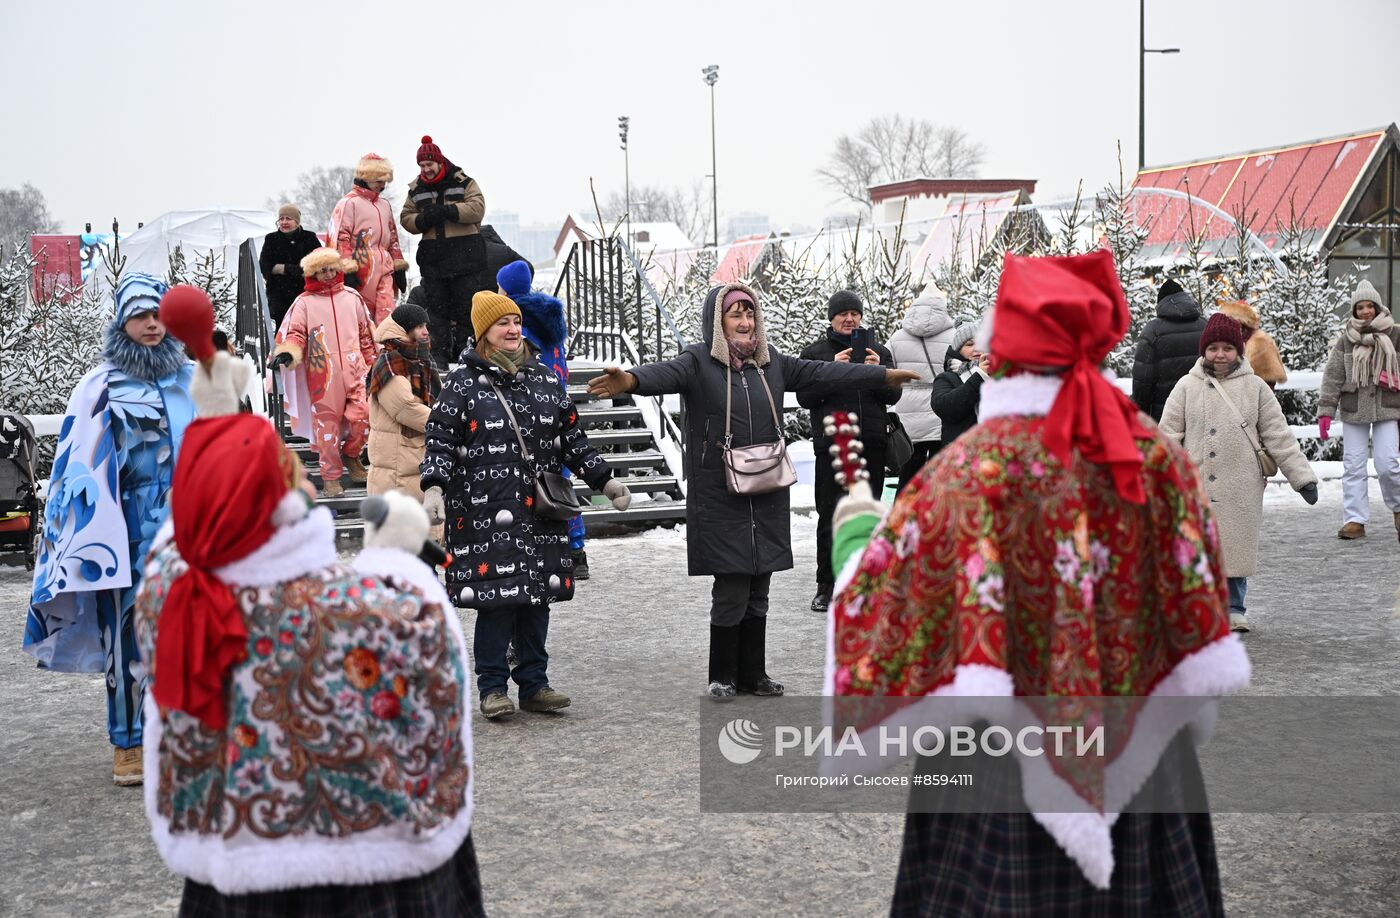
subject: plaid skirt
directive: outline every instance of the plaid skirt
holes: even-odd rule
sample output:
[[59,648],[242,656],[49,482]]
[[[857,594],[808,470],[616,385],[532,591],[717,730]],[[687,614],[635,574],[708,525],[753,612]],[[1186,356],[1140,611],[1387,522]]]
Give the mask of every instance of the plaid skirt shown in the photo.
[[[1180,733],[1166,750],[1156,772],[1135,801],[1138,809],[1153,807],[1164,812],[1124,812],[1111,829],[1114,866],[1109,890],[1096,889],[1033,816],[1024,812],[940,812],[928,795],[912,794],[890,915],[902,918],[945,916],[1074,916],[1078,918],[1104,918],[1224,916],[1211,819],[1207,812],[1189,812],[1205,794],[1193,744]],[[1007,757],[979,763],[977,779],[992,800],[1006,789],[996,785],[1014,782],[1019,795],[1019,767]],[[920,769],[939,770],[937,761],[921,762]],[[1171,812],[1171,800],[1194,802]],[[966,769],[966,763],[940,770]]]
[[183,918],[269,918],[287,916],[302,918],[436,918],[443,915],[473,918],[485,915],[478,870],[472,840],[469,835],[451,859],[435,870],[422,876],[384,883],[353,886],[318,886],[250,894],[224,895],[211,886],[186,879],[179,915]]

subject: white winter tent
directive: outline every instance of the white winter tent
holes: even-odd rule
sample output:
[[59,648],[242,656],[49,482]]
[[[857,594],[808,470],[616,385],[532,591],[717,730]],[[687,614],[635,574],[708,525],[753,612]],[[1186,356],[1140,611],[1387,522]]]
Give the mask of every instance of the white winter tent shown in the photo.
[[[120,252],[126,260],[123,270],[143,272],[163,278],[168,272],[170,255],[177,246],[182,247],[187,264],[192,266],[211,251],[223,257],[222,270],[230,276],[237,277],[239,248],[248,238],[260,238],[275,230],[276,215],[270,211],[248,208],[212,207],[205,209],[171,211],[148,223],[121,241]],[[105,284],[104,272],[95,271],[91,283]]]

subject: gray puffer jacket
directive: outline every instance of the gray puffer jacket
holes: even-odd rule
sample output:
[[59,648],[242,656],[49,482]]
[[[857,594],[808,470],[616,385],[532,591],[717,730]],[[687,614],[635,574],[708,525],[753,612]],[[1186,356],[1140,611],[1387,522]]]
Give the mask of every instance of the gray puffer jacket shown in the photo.
[[911,440],[915,442],[939,441],[942,437],[942,422],[931,406],[932,381],[943,371],[946,354],[952,343],[956,324],[949,315],[945,296],[930,285],[912,304],[903,319],[902,326],[887,342],[897,368],[911,370],[920,373],[920,380],[906,385],[895,409]]
[[[693,576],[733,573],[760,574],[790,569],[793,565],[788,488],[753,497],[728,493],[721,450],[725,435],[726,375],[732,406],[732,445],[736,447],[774,442],[781,437],[762,386],[766,384],[780,415],[786,390],[821,394],[853,389],[875,390],[886,386],[884,366],[805,360],[780,353],[767,342],[757,296],[742,283],[713,287],[706,298],[702,319],[704,343],[689,345],[673,360],[630,368],[638,383],[635,394],[649,396],[680,393],[685,407],[686,432],[688,573]],[[756,304],[757,353],[738,371],[730,371],[720,312],[715,307],[729,291],[738,289],[746,291]]]

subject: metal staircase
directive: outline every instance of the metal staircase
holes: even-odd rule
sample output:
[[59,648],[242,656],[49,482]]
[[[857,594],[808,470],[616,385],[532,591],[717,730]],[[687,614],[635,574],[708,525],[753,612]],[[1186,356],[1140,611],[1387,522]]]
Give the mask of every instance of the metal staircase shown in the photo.
[[[561,271],[555,295],[564,302],[571,335],[569,346],[570,373],[566,390],[578,408],[579,422],[594,446],[634,494],[627,511],[614,511],[605,498],[578,479],[573,484],[586,508],[582,513],[587,527],[594,533],[603,527],[645,527],[676,524],[686,513],[683,434],[660,399],[626,396],[606,401],[594,400],[587,390],[587,380],[601,373],[605,362],[629,366],[674,356],[686,342],[637,261],[619,238],[576,241]],[[271,347],[271,333],[256,289],[245,304],[240,296],[240,340],[261,364]],[[343,479],[344,496],[318,499],[318,504],[335,512],[337,534],[357,537],[363,526],[358,507],[367,495],[364,484]],[[317,456],[308,440],[291,435],[279,399],[274,396],[271,415],[289,448],[296,450],[318,490],[322,484]]]

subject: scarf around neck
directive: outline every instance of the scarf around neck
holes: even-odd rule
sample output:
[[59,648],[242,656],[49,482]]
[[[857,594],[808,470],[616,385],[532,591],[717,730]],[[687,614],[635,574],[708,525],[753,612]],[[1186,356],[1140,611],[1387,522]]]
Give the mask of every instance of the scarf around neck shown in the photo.
[[1389,333],[1394,326],[1394,320],[1388,311],[1378,311],[1376,316],[1364,323],[1354,317],[1348,319],[1345,329],[1346,339],[1353,345],[1352,358],[1353,377],[1360,386],[1378,386],[1383,375],[1394,385],[1400,378],[1400,361]]
[[745,340],[726,337],[729,355],[729,362],[732,370],[737,371],[741,370],[745,362],[751,361],[757,352],[758,344],[757,334]]
[[343,273],[339,273],[329,282],[321,282],[312,275],[305,276],[304,291],[308,293],[318,294],[325,293],[334,293],[344,288],[344,277]]
[[432,362],[430,344],[396,339],[382,341],[383,349],[372,368],[368,385],[369,395],[373,397],[395,376],[402,376],[408,379],[414,396],[425,405],[432,406],[441,388],[441,380]]
[[492,347],[483,342],[478,348],[478,352],[482,357],[500,367],[510,375],[515,375],[531,356],[528,346],[523,339],[517,348],[512,351]]

